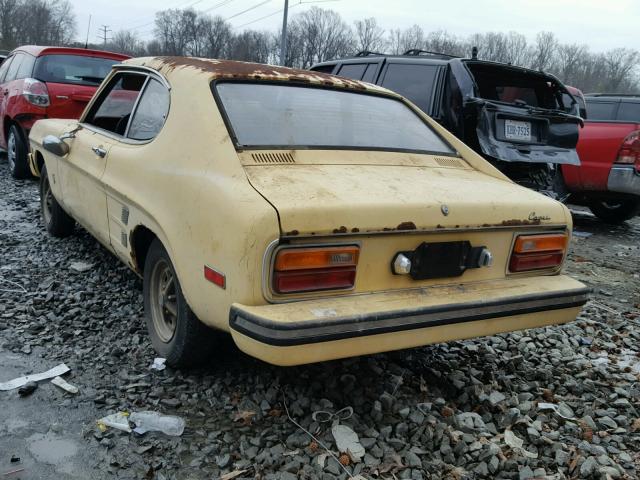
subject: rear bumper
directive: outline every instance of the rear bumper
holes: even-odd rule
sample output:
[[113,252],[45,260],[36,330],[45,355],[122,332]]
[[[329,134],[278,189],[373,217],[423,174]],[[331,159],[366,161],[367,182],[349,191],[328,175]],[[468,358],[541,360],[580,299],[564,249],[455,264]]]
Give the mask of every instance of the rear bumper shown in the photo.
[[623,166],[614,165],[609,173],[608,182],[608,191],[631,194],[640,196],[640,174],[635,169],[633,165]]
[[271,363],[281,365],[294,365],[413,347],[430,344],[573,321],[588,298],[589,289],[579,282],[565,276],[547,277],[517,278],[471,284],[434,287],[405,291],[376,293],[253,307],[233,304],[230,314],[230,328],[234,340],[244,352]]

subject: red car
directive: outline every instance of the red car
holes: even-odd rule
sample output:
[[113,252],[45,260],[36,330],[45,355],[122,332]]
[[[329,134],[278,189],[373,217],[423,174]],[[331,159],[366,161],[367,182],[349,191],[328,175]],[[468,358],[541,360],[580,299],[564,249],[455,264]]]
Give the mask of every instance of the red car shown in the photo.
[[85,107],[104,78],[111,70],[112,65],[130,57],[125,55],[102,51],[74,48],[31,46],[24,46],[13,50],[0,67],[0,117],[2,121],[2,128],[0,132],[0,147],[6,149],[9,169],[14,178],[28,178],[30,174],[27,158],[28,150],[28,134],[35,121],[46,118],[79,118]]
[[[577,151],[581,162],[580,166],[562,165],[562,171],[565,185],[571,196],[568,202],[587,205],[596,216],[609,223],[620,223],[640,214],[640,95],[600,94],[589,94],[583,97],[586,101],[586,119],[584,127],[580,130]],[[578,95],[572,91],[573,97],[580,98],[583,94]]]

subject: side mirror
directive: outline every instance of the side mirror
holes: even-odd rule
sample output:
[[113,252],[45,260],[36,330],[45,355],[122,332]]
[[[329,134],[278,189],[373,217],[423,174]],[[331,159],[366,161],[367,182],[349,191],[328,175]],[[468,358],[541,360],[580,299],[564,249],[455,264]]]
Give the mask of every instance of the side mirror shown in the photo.
[[69,150],[69,146],[63,141],[59,138],[53,135],[46,135],[43,140],[43,148],[49,152],[57,156],[62,157],[68,154]]

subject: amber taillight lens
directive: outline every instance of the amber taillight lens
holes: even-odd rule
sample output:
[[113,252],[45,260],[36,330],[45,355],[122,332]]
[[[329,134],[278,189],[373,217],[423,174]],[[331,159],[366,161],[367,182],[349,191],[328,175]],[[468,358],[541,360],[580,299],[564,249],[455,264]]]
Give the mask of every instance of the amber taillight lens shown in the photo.
[[341,246],[339,247],[323,247],[291,248],[283,249],[278,252],[274,263],[273,282],[273,290],[277,293],[283,294],[342,289],[349,289],[354,287],[356,274],[356,270],[359,254],[359,246]]
[[567,234],[551,234],[521,235],[517,237],[514,245],[509,264],[509,271],[513,273],[520,272],[549,269],[558,267],[562,264],[565,254],[568,238]]

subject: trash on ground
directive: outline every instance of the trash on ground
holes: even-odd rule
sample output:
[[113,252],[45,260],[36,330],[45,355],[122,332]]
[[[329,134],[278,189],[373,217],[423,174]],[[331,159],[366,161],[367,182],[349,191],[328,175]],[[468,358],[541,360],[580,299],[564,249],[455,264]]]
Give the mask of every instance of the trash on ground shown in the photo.
[[506,444],[513,449],[516,450],[524,456],[531,458],[537,458],[539,454],[527,451],[523,446],[525,442],[514,434],[512,430],[508,429],[504,431],[504,439]]
[[152,431],[159,431],[171,436],[180,436],[184,432],[185,422],[182,418],[175,416],[163,415],[157,412],[151,411],[144,411],[140,412],[134,412],[129,416],[129,420],[135,424],[134,432],[140,434]]
[[51,383],[69,393],[73,394],[77,394],[79,391],[78,387],[75,386],[70,384],[62,378],[59,376],[55,376],[51,381]]
[[312,413],[312,419],[320,423],[324,423],[331,422],[334,420],[346,420],[352,417],[353,413],[353,409],[350,405],[341,409],[334,413],[322,410],[319,410]]
[[348,454],[353,462],[359,462],[365,454],[365,449],[360,443],[357,433],[347,426],[345,425],[334,425],[332,428],[332,433],[339,451]]
[[542,402],[538,402],[538,410],[551,410],[559,416],[564,419],[569,420],[575,420],[575,416],[573,412],[567,405],[561,404],[557,405],[557,404]]
[[78,273],[83,273],[92,269],[94,264],[90,263],[81,261],[73,261],[75,262],[71,262],[69,266],[70,270],[74,271]]
[[587,238],[592,236],[593,234],[594,233],[578,231],[574,230],[573,232],[573,236],[580,238]]
[[150,369],[155,370],[161,371],[165,369],[166,367],[165,362],[166,364],[166,358],[156,357],[153,362],[150,366]]
[[19,468],[21,469],[17,469],[13,470],[3,473],[3,476],[7,476],[18,473],[22,472],[26,469],[23,468]]
[[220,480],[230,480],[239,476],[249,471],[249,469],[244,469],[242,470],[236,470],[223,475],[220,478]]
[[25,384],[18,389],[18,394],[22,397],[24,397],[30,395],[38,388],[38,384],[34,381],[30,381]]
[[117,413],[105,416],[97,421],[98,428],[103,432],[106,431],[107,427],[115,428],[127,432],[133,431],[129,425],[128,417],[129,419],[129,413],[125,412],[117,412]]
[[0,391],[5,391],[15,389],[20,387],[31,381],[36,382],[47,379],[62,375],[71,370],[63,363],[43,373],[24,376],[5,382],[0,383]]

